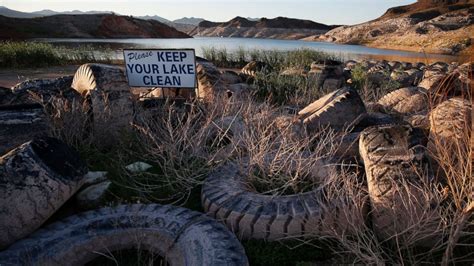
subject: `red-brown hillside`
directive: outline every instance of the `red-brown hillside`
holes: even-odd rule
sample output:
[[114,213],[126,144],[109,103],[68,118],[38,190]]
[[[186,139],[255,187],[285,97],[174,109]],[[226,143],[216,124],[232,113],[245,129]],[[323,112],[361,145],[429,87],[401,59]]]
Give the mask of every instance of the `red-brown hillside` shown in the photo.
[[404,15],[409,15],[414,18],[420,18],[418,19],[428,20],[436,17],[445,13],[474,6],[474,0],[419,0],[415,3],[410,5],[395,7],[388,9],[386,13],[378,19],[386,19],[398,17]]
[[190,36],[171,27],[154,20],[144,20],[126,16],[120,16],[108,14],[98,14],[96,15],[59,15],[27,19],[21,18],[15,18],[0,16],[0,39],[16,39],[39,38],[189,38]]

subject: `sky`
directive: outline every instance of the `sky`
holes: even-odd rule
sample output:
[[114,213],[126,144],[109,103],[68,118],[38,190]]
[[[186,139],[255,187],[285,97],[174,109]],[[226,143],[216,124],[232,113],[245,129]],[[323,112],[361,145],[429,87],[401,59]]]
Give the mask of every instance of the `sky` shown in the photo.
[[391,7],[410,4],[416,2],[415,0],[292,0],[199,0],[193,1],[187,0],[62,0],[0,0],[0,5],[12,9],[27,12],[49,9],[57,11],[66,11],[75,10],[88,11],[92,10],[101,11],[112,11],[124,15],[142,16],[147,15],[157,15],[172,20],[184,17],[201,17],[213,21],[227,21],[237,16],[257,18],[264,17],[271,18],[282,16],[303,19],[307,19],[326,24],[355,24],[364,22],[378,17]]

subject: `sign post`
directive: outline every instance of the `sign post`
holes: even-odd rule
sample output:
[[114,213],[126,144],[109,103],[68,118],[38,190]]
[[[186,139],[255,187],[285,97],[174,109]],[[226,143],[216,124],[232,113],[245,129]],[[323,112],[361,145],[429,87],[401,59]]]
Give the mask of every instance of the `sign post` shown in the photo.
[[195,53],[194,49],[182,49],[178,50],[172,49],[152,49],[150,50],[124,50],[124,55],[126,71],[128,82],[131,87],[144,87],[179,88],[196,89],[196,72]]

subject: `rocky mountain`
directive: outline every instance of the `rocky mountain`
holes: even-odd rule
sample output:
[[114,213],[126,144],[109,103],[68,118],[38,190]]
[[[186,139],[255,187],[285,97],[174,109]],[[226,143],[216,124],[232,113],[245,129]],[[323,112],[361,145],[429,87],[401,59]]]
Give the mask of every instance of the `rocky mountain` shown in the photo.
[[121,16],[109,14],[99,14],[95,15],[58,15],[34,18],[15,18],[0,16],[0,39],[16,39],[39,38],[189,38],[190,36],[169,26],[154,20],[144,20],[126,16]]
[[77,10],[60,12],[46,9],[44,10],[32,12],[30,13],[13,10],[3,6],[0,6],[0,16],[12,17],[17,18],[32,18],[45,16],[60,15],[58,14],[69,15],[73,15],[96,14],[111,14],[114,12],[110,11],[81,11]]
[[272,38],[279,39],[299,39],[316,34],[322,34],[333,28],[327,25],[318,23],[308,20],[295,19],[283,17],[279,17],[272,19],[262,18],[258,20],[251,20],[241,17],[236,17],[227,22],[221,22],[201,21],[193,31],[189,32],[190,35],[197,36],[220,37]]
[[374,47],[433,53],[457,54],[469,47],[474,40],[474,0],[420,0],[414,4],[391,8],[383,15],[379,18],[365,23],[351,26],[342,26],[334,29],[320,36],[313,36],[306,39],[308,40],[319,40],[342,43],[355,44],[362,44]]
[[32,13],[22,12],[10,9],[3,6],[0,6],[0,15],[3,16],[9,17],[24,18],[31,18],[36,17],[41,15],[36,15]]
[[[29,13],[27,12],[22,12],[14,10],[1,6],[0,7],[0,16],[10,17],[17,18],[32,18],[48,16],[59,15],[74,15],[97,14],[116,14],[111,11],[81,11],[77,10],[69,11],[64,11],[60,12],[46,9]],[[135,18],[146,20],[154,20],[163,23],[176,29],[182,32],[187,32],[191,31],[204,19],[191,17],[190,19],[186,17],[172,21],[157,15],[150,16],[149,14],[145,16],[138,16]]]
[[168,25],[171,26],[170,24],[172,24],[172,21],[169,20],[159,16],[155,15],[151,16],[147,15],[148,16],[139,16],[136,18],[147,20],[155,20]]
[[184,24],[197,26],[200,22],[204,21],[204,19],[202,18],[189,17],[184,17],[180,19],[173,20],[173,23]]

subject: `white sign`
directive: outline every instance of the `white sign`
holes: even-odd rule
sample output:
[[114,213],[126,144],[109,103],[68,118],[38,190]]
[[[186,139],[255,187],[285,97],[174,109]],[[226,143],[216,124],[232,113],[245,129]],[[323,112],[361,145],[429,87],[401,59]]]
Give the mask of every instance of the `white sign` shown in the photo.
[[178,88],[196,88],[196,74],[195,51],[191,49],[176,50],[168,49],[158,50],[124,50],[124,55],[126,71],[129,84],[132,87],[155,87]]

